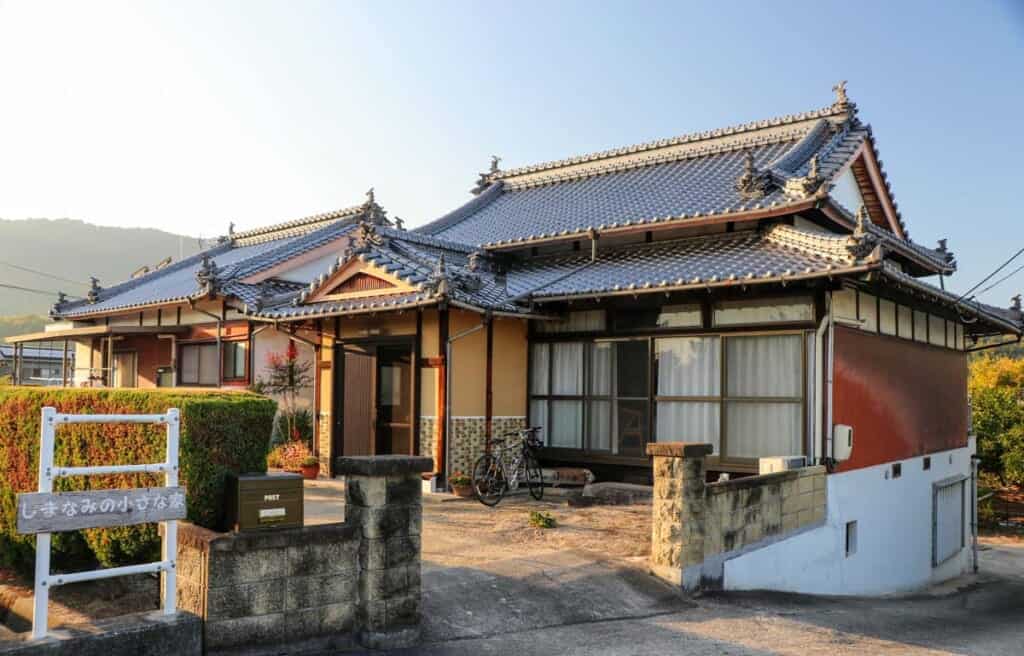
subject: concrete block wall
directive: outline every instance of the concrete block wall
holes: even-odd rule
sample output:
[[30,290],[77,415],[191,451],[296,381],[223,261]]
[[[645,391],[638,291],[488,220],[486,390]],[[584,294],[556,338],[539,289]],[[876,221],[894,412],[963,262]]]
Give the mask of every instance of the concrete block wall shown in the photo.
[[743,548],[768,538],[784,535],[806,526],[824,521],[826,510],[825,467],[816,466],[711,484],[706,486],[705,557]]
[[827,497],[824,467],[811,467],[707,485],[705,481],[704,457],[713,451],[710,444],[654,443],[647,446],[647,454],[653,456],[654,488],[650,569],[656,575],[687,590],[721,586],[723,562],[733,553],[765,546],[805,527],[823,524],[826,515]]
[[178,536],[178,606],[204,619],[204,643],[206,650],[233,650],[251,654],[306,650],[329,651],[350,648],[355,643],[368,648],[398,648],[412,645],[419,639],[420,589],[421,473],[432,470],[432,459],[407,455],[335,459],[335,471],[346,476],[346,522],[243,533],[218,533],[181,521]]
[[178,563],[179,607],[204,618],[204,643],[207,650],[301,643],[314,640],[325,649],[350,647],[357,605],[359,532],[357,527],[344,524],[333,524],[251,533],[217,533],[182,521],[179,530]]

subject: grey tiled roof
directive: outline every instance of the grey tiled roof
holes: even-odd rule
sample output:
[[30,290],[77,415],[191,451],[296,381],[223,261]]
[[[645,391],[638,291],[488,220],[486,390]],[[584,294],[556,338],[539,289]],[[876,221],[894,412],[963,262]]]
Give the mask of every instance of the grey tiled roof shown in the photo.
[[[260,272],[280,262],[313,249],[344,234],[361,215],[348,209],[319,215],[243,233],[236,233],[232,241],[222,243],[193,256],[133,279],[102,289],[94,303],[84,300],[65,302],[59,307],[58,316],[70,319],[198,298],[205,293],[196,279],[196,274],[202,265],[204,255],[210,258],[218,268],[217,279],[222,286],[229,286],[241,278]],[[242,287],[233,287],[244,294],[254,293]]]
[[[502,173],[482,194],[451,213],[416,230],[421,233],[464,243],[491,246],[631,225],[677,220],[793,204],[797,200],[782,188],[787,179],[807,176],[811,157],[817,154],[820,182],[829,183],[867,138],[870,129],[853,118],[835,122],[820,117],[814,120],[801,119],[778,123],[766,122],[763,127],[774,129],[760,136],[758,127],[751,127],[743,140],[726,131],[699,137],[710,140],[703,147],[686,150],[657,151],[675,143],[672,139],[595,156],[596,160],[650,149],[651,153],[605,164],[586,164],[587,157],[563,161],[564,171],[550,164]],[[746,153],[751,153],[757,170],[772,180],[762,197],[743,196],[735,185],[743,172]]]
[[598,252],[597,260],[591,262],[589,256],[536,258],[509,275],[509,291],[536,300],[555,297],[589,296],[614,292],[641,291],[752,283],[819,276],[855,267],[859,263],[843,248],[846,238],[821,238],[837,244],[818,248],[811,241],[800,247],[772,236],[777,231],[799,232],[787,226],[778,226],[765,231],[749,231],[616,248]]

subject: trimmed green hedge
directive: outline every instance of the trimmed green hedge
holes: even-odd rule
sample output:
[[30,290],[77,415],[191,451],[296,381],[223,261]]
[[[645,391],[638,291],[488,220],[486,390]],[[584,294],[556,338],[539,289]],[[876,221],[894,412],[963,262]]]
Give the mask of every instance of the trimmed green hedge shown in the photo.
[[[36,491],[41,413],[43,406],[52,406],[64,414],[156,414],[173,407],[180,409],[179,484],[187,487],[188,520],[215,530],[223,519],[226,472],[265,472],[269,437],[276,409],[276,401],[255,394],[213,391],[0,387],[0,565],[31,572],[34,561],[34,536],[16,535],[16,494]],[[83,424],[59,426],[56,433],[55,464],[63,466],[76,466],[160,462],[165,459],[166,428],[126,424]],[[156,523],[133,526],[53,534],[53,568],[71,567],[76,560],[95,558],[103,567],[158,560],[160,544]],[[126,474],[57,479],[55,491],[163,485],[162,475]]]

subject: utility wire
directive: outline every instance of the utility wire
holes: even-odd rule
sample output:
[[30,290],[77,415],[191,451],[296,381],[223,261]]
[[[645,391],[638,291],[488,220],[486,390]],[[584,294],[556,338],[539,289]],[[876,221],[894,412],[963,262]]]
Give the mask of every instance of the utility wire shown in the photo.
[[54,279],[60,281],[88,287],[91,284],[83,282],[72,280],[34,269],[4,261],[0,261],[0,265],[4,265],[15,269]]
[[997,274],[1022,254],[1024,254],[1024,248],[1021,248],[1005,262],[991,273],[974,286],[962,294],[955,302],[958,303],[979,287]]
[[[44,295],[52,297],[57,296],[60,292],[37,289],[2,283],[0,283],[0,288],[11,289],[13,290]],[[78,299],[83,298],[78,296],[66,295],[70,298]]]
[[992,284],[978,292],[978,295],[984,294],[1024,269],[1024,265],[1021,265],[1005,276],[1001,278]]

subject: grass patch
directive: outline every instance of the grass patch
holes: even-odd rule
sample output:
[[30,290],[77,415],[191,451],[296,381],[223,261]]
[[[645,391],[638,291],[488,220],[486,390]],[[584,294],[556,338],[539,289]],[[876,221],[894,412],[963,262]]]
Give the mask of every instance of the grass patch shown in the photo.
[[550,513],[537,511],[531,511],[529,517],[529,524],[535,528],[548,529],[557,528],[557,522]]

